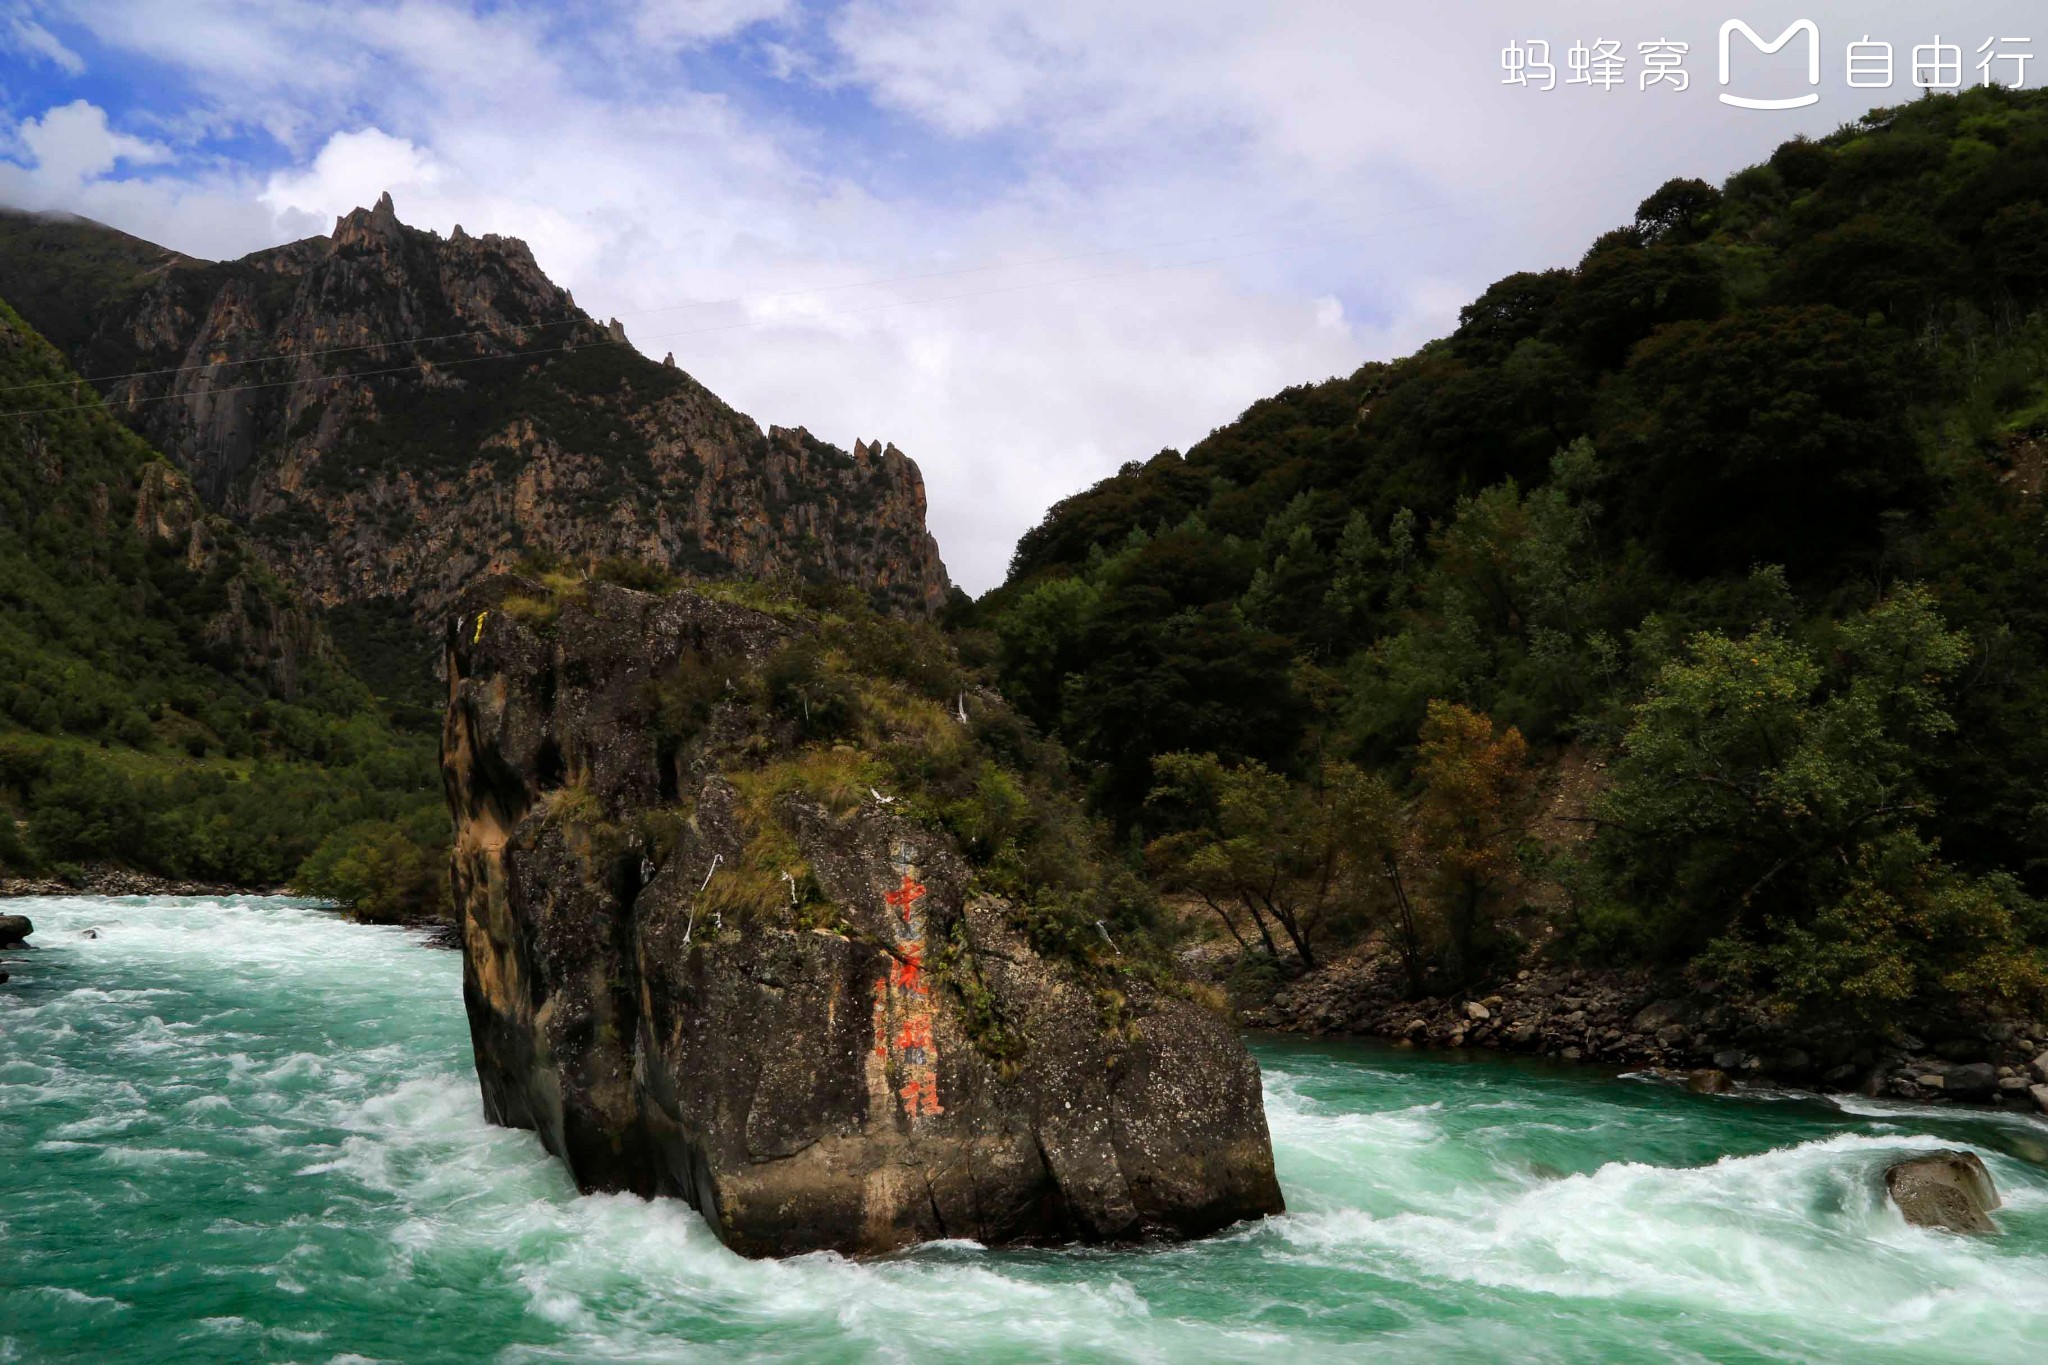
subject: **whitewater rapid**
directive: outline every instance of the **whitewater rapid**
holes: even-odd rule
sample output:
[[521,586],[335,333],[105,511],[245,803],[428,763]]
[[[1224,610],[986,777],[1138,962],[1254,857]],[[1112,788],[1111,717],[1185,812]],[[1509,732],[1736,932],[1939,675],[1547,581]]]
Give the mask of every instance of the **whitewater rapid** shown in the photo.
[[[1713,1098],[1583,1071],[1341,1045],[1261,1043],[1268,1111],[1290,1214],[1201,1244],[1128,1251],[998,1252],[953,1242],[866,1264],[826,1255],[759,1263],[733,1257],[680,1202],[578,1195],[532,1136],[483,1123],[461,1011],[459,958],[401,930],[356,926],[298,901],[245,899],[26,901],[40,950],[7,960],[15,981],[0,988],[0,1361],[457,1360],[1483,1360],[2040,1360],[2048,1338],[2048,1122],[1870,1104],[1849,1112],[1810,1097]],[[1892,1156],[1937,1146],[1966,1147],[1982,1155],[2006,1200],[1998,1239],[1963,1239],[1908,1227],[1883,1199],[1877,1173]]]

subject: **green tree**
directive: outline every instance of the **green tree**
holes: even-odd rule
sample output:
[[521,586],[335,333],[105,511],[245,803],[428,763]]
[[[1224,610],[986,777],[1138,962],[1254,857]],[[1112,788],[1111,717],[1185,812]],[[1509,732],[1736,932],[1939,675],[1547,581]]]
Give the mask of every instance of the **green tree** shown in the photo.
[[1247,925],[1271,957],[1282,955],[1274,933],[1282,934],[1306,971],[1318,965],[1316,944],[1334,926],[1359,919],[1382,896],[1399,849],[1399,801],[1384,780],[1347,762],[1325,763],[1313,783],[1295,783],[1255,761],[1227,765],[1213,754],[1172,753],[1156,760],[1158,783],[1148,799],[1151,806],[1191,827],[1153,840],[1147,847],[1147,863],[1168,890],[1196,897],[1217,916],[1240,946],[1250,950]]
[[1510,479],[1459,501],[1453,519],[1429,539],[1432,556],[1401,629],[1382,638],[1354,667],[1351,723],[1365,749],[1383,753],[1405,745],[1421,724],[1431,697],[1457,698],[1501,715],[1538,736],[1550,734],[1592,699],[1611,667],[1612,642],[1601,628],[1603,605],[1592,552],[1596,506],[1577,495],[1592,476],[1594,454],[1582,439],[1555,456],[1551,483],[1526,492]]
[[1094,768],[1093,790],[1099,807],[1124,828],[1137,818],[1152,780],[1154,756],[1179,751],[1216,753],[1230,760],[1251,758],[1277,768],[1293,762],[1306,717],[1288,682],[1294,655],[1287,637],[1248,624],[1236,604],[1253,571],[1248,555],[1195,529],[1181,528],[1140,542],[1102,567],[1100,604],[1091,615],[1081,648],[1082,666],[1066,678],[1061,702],[1065,737],[1075,753]]
[[396,822],[377,820],[350,825],[327,836],[300,867],[294,879],[295,890],[344,905],[359,918],[374,923],[402,923],[447,917],[449,906],[445,832],[438,842]]
[[1417,808],[1418,830],[1431,867],[1429,883],[1445,929],[1448,970],[1462,980],[1483,966],[1498,943],[1498,919],[1519,879],[1515,843],[1520,823],[1517,804],[1528,788],[1527,745],[1516,728],[1497,729],[1491,717],[1461,705],[1437,700],[1430,702],[1420,735],[1417,773],[1422,789]]
[[1083,642],[1101,594],[1085,577],[1062,577],[1046,581],[1030,589],[997,619],[996,632],[1001,648],[1001,673],[1007,698],[1038,725],[1050,731],[1060,723],[1062,690],[1065,678],[1083,667]]
[[1742,572],[1758,562],[1782,562],[1796,574],[1838,568],[1873,548],[1883,513],[1922,506],[1929,489],[1918,451],[1903,435],[1909,392],[1896,334],[1832,307],[1762,307],[1712,323],[1686,322],[1665,328],[1637,349],[1612,409],[1611,468],[1628,471],[1619,506],[1627,529],[1640,536],[1673,568],[1685,573]]
[[1697,178],[1675,178],[1668,181],[1639,205],[1635,215],[1635,223],[1649,241],[1692,241],[1710,229],[1722,199],[1720,190]]
[[1966,639],[1948,630],[1930,592],[1912,585],[1840,626],[1832,668],[1772,626],[1740,639],[1702,632],[1660,674],[1623,740],[1612,788],[1596,808],[1592,920],[1596,934],[1632,924],[1656,950],[1696,953],[1710,970],[1751,979],[1795,1005],[1870,1018],[1882,1005],[1973,988],[2018,998],[2039,990],[2039,957],[2024,943],[2032,906],[2008,876],[1971,878],[1944,864],[1921,828],[1936,816],[1922,775],[1955,725],[1945,694],[1969,654]]

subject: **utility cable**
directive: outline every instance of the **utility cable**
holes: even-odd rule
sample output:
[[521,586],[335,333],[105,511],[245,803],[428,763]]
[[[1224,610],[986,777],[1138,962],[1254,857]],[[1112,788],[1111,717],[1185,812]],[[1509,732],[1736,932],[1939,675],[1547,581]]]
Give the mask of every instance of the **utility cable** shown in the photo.
[[[689,309],[752,305],[851,289],[870,288],[1096,259],[1105,256],[1240,239],[1272,233],[1308,230],[1356,221],[1368,215],[1350,215],[1317,223],[1274,226],[1229,233],[1154,242],[1027,260],[838,283],[766,294],[691,301],[628,311],[614,315],[621,318],[640,317]],[[453,332],[305,350],[280,350],[204,363],[77,377],[94,386],[126,380],[161,377],[212,370],[225,365],[250,365],[315,358],[399,346],[412,347],[512,333],[521,333],[584,323],[602,327],[595,319],[579,310],[576,314],[557,319],[520,324],[496,324]],[[1189,266],[1327,243],[1281,243],[1259,250],[1182,263]],[[75,380],[63,379],[0,386],[0,394],[63,386]],[[1437,206],[1415,206],[1375,216],[1390,217],[1429,213]],[[982,296],[968,293],[923,300],[889,300],[883,306]],[[1633,174],[1618,171],[1610,175],[1585,179],[1581,184],[1600,183]],[[1501,198],[1506,199],[1555,194],[1557,186]],[[531,350],[518,354],[539,355],[583,345],[612,344],[589,342],[559,348]],[[1019,290],[1083,281],[1055,281],[1013,287]],[[698,331],[658,334],[648,340],[703,334]],[[362,371],[362,375],[387,374],[414,367],[409,365],[393,369]],[[510,356],[483,356],[439,363],[444,364],[467,363],[467,359],[502,359]],[[718,331],[757,324],[751,321],[703,330]],[[1133,267],[1130,273],[1145,273],[1160,267]],[[1114,278],[1114,274],[1089,276],[1083,280]],[[815,317],[840,316],[844,313],[811,314]],[[215,388],[214,393],[239,390]],[[991,293],[1013,292],[1005,288]],[[265,384],[239,387],[269,387]]]

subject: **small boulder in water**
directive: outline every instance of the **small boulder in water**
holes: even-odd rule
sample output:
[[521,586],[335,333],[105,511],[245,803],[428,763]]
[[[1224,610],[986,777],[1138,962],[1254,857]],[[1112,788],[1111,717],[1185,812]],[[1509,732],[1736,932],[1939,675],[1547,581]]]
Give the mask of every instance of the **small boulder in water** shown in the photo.
[[24,941],[33,931],[33,924],[27,916],[9,914],[0,916],[0,949],[26,946]]
[[2002,1204],[1982,1160],[1971,1152],[1946,1151],[1910,1158],[1891,1165],[1884,1174],[1888,1194],[1909,1223],[1960,1233],[1987,1234],[1998,1231],[1988,1213]]
[[1734,1082],[1725,1071],[1713,1068],[1693,1070],[1686,1078],[1686,1088],[1694,1093],[1705,1094],[1726,1093],[1734,1089]]

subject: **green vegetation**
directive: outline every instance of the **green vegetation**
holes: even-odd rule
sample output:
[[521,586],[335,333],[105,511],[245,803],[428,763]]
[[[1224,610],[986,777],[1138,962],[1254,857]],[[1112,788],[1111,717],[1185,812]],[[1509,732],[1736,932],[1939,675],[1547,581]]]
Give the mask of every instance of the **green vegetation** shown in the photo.
[[[1072,962],[1095,984],[1106,1018],[1123,1008],[1119,980],[1134,973],[1157,983],[1169,978],[1156,929],[1156,904],[1142,878],[1109,853],[1108,830],[1088,817],[1073,794],[1067,757],[976,681],[937,626],[880,616],[852,589],[792,584],[724,589],[795,624],[793,638],[758,665],[691,654],[654,685],[658,732],[665,748],[718,771],[734,788],[745,847],[707,886],[699,907],[730,923],[761,919],[807,927],[843,928],[843,920],[819,887],[795,837],[798,799],[834,818],[847,818],[874,790],[888,795],[894,812],[951,836],[972,869],[975,890],[1004,898],[1018,927],[1040,952]],[[933,966],[960,994],[986,1051],[1001,1061],[1017,1041],[986,1008],[988,995],[963,944],[935,944]]]
[[[302,864],[340,832],[373,820],[403,831],[417,860],[437,860],[444,841],[431,731],[398,729],[333,648],[311,614],[251,556],[231,526],[205,512],[173,469],[96,404],[50,346],[0,304],[0,467],[0,864],[9,872],[75,875],[82,864],[105,863],[179,877],[263,886],[299,880]],[[396,915],[390,887],[341,894]],[[441,892],[414,882],[401,899],[430,913]],[[50,407],[53,391],[80,407],[14,419],[6,411]],[[330,879],[316,889],[339,894],[343,882]],[[336,844],[325,866],[348,861]]]
[[[1096,811],[1143,846],[1174,893],[1232,905],[1239,939],[1254,940],[1238,890],[1264,879],[1310,892],[1330,945],[1372,922],[1410,952],[1412,984],[1475,981],[1531,937],[1590,961],[1679,965],[1771,994],[1787,1009],[1869,1023],[1902,1006],[2039,1002],[2048,932],[2048,524],[2041,509],[2048,407],[2048,93],[1982,88],[1873,113],[1823,140],[1793,142],[1721,185],[1673,180],[1572,268],[1513,274],[1464,309],[1456,332],[1409,357],[1265,399],[1185,454],[1166,451],[1060,503],[1019,543],[1008,582],[953,620],[967,649],[992,656],[1005,695],[1076,756]],[[1331,801],[1333,773],[1378,778],[1399,794],[1399,857],[1366,822],[1334,844],[1309,815]],[[1582,840],[1536,818],[1567,753],[1596,789]],[[1316,930],[1251,945],[1281,968],[1315,960]],[[1336,900],[1316,900],[1328,864]]]
[[336,828],[300,863],[293,879],[299,890],[349,906],[360,918],[377,923],[403,923],[429,916],[442,919],[449,913],[446,818],[438,806],[417,805],[399,820],[371,819]]
[[1247,924],[1267,953],[1277,957],[1276,929],[1301,962],[1313,968],[1316,942],[1344,929],[1341,917],[1371,901],[1374,881],[1387,879],[1399,852],[1392,819],[1396,796],[1385,781],[1348,763],[1326,763],[1314,782],[1295,784],[1254,761],[1230,767],[1211,754],[1164,754],[1157,763],[1160,780],[1147,805],[1174,808],[1183,828],[1157,839],[1146,849],[1148,863],[1165,889],[1197,897],[1240,946],[1250,952]]
[[1922,774],[1957,726],[1944,692],[1970,655],[1965,637],[1945,629],[1930,592],[1911,587],[1838,624],[1830,666],[1768,624],[1741,640],[1704,632],[1661,671],[1621,743],[1615,783],[1598,806],[1606,830],[1590,867],[1587,932],[1616,935],[1628,949],[1707,949],[1705,962],[1723,974],[1766,986],[1790,1003],[1838,1005],[1875,1023],[1900,1002],[1997,996],[2037,1000],[2044,994],[2043,962],[2026,945],[2048,927],[2016,878],[2002,870],[1975,875],[1945,863],[1929,833],[1940,817]]

